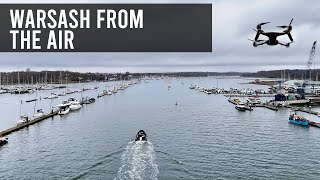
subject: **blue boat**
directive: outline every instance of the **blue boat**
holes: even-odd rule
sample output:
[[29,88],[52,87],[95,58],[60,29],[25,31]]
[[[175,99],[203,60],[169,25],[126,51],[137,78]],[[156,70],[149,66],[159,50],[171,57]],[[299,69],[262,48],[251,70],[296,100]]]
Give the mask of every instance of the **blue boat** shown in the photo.
[[295,124],[301,125],[303,126],[307,126],[309,125],[309,121],[306,119],[298,115],[297,115],[296,111],[295,113],[290,115],[289,118],[289,122]]

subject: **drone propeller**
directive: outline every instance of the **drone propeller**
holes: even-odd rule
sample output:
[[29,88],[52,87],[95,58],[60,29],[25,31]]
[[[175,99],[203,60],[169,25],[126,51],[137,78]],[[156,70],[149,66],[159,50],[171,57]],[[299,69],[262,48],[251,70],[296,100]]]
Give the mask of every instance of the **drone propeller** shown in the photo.
[[260,25],[264,25],[269,23],[271,22],[265,22],[258,24],[258,25],[262,26]]
[[277,26],[277,27],[282,28],[287,28],[292,27],[291,24],[293,20],[293,18],[292,18],[288,26],[286,25],[281,26]]
[[278,26],[276,27],[283,28],[287,28],[289,26]]
[[293,20],[293,18],[292,18],[289,24],[290,27]]
[[264,23],[260,23],[255,27],[259,30],[261,30],[261,26],[267,24],[271,22],[262,22]]

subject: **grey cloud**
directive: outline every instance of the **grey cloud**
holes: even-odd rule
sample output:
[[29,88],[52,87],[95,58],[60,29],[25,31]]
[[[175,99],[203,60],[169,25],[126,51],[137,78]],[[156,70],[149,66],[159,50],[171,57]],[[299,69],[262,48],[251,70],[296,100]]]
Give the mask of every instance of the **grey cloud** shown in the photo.
[[[213,3],[213,53],[24,53],[20,54],[14,53],[8,53],[0,54],[1,64],[0,70],[4,70],[30,67],[37,70],[44,69],[66,69],[83,71],[102,72],[118,72],[122,71],[143,72],[194,71],[253,71],[286,68],[305,68],[309,51],[313,41],[319,37],[320,28],[319,24],[320,16],[319,12],[320,8],[320,1],[284,0],[280,1],[276,0],[242,0],[191,1],[169,0],[167,1],[151,1],[159,3],[195,3],[200,2],[209,3]],[[281,30],[274,27],[278,25],[285,25],[289,22],[291,18],[295,18],[293,24],[293,35],[296,42],[289,48],[279,46],[273,47],[264,46],[255,48],[251,45],[253,44],[246,39],[254,37],[255,33],[253,30],[258,22],[268,21],[272,22],[264,27],[267,30]],[[150,3],[149,1],[141,0],[137,1],[133,0],[127,1],[96,1],[56,0],[50,2],[59,3],[140,3]],[[24,0],[13,0],[9,3],[43,3],[43,1],[37,0],[28,1]],[[287,37],[282,37],[281,40],[287,41]]]

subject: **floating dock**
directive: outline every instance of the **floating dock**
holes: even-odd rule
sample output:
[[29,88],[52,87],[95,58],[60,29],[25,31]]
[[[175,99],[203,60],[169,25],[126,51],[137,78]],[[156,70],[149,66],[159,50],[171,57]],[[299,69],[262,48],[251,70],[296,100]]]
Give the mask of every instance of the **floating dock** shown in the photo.
[[41,117],[33,119],[30,120],[26,123],[21,124],[8,129],[0,132],[0,135],[4,136],[16,131],[17,131],[24,128],[44,120],[54,116],[58,114],[58,110],[54,110],[50,113],[48,113]]
[[261,106],[271,110],[278,111],[278,107],[274,105],[270,104],[263,104],[263,106]]
[[246,94],[226,94],[223,96],[228,97],[256,97],[254,96],[263,97],[273,97],[276,95],[274,94],[250,94],[252,95]]
[[316,111],[312,111],[311,109],[303,108],[297,108],[297,111],[299,111],[311,114],[316,115],[320,114]]
[[315,127],[320,128],[320,123],[312,122],[314,121],[309,121],[309,125]]

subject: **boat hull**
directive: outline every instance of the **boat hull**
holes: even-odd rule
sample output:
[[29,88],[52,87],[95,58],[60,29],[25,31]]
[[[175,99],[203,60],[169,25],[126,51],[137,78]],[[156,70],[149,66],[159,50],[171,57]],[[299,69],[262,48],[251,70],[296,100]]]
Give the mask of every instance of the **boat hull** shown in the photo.
[[309,121],[301,121],[293,120],[289,120],[290,123],[304,126],[308,126],[309,125]]
[[75,110],[79,110],[81,107],[80,103],[79,105],[70,105],[70,107],[69,107],[71,111]]
[[8,141],[6,140],[0,140],[0,147],[8,143]]
[[32,116],[35,118],[39,118],[45,115],[45,113],[37,113]]
[[58,114],[61,115],[65,115],[69,113],[70,109],[69,108],[65,110],[59,110]]

